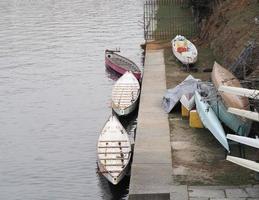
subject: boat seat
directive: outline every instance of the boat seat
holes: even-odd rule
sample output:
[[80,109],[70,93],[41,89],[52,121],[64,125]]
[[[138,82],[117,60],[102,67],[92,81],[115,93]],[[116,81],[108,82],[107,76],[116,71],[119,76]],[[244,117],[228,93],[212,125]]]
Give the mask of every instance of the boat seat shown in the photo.
[[130,158],[126,157],[125,158],[123,157],[119,158],[99,158],[99,160],[128,160]]
[[124,167],[126,165],[122,164],[124,165],[120,164],[104,164],[104,166],[119,166]]
[[98,146],[98,148],[129,148],[131,146]]
[[126,152],[120,151],[116,152],[98,152],[98,154],[121,154],[121,153],[125,154],[129,154],[130,152],[131,151]]

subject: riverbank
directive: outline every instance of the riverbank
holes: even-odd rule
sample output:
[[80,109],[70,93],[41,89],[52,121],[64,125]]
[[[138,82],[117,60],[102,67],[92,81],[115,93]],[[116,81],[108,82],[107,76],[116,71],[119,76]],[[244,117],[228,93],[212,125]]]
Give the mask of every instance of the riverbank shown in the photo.
[[[170,142],[170,150],[172,166],[170,170],[164,170],[158,167],[152,171],[147,169],[155,163],[149,162],[145,163],[146,169],[140,167],[143,160],[135,159],[139,151],[135,151],[132,167],[132,174],[130,186],[129,199],[170,199],[192,199],[259,199],[259,182],[255,180],[255,172],[226,161],[226,152],[213,136],[207,129],[198,129],[190,128],[188,119],[182,117],[179,106],[166,116],[169,127],[169,137],[167,143]],[[161,87],[158,93],[156,90],[146,98],[141,99],[139,121],[145,121],[152,125],[151,134],[146,133],[145,137],[149,138],[153,136],[152,129],[156,130],[160,127],[159,133],[164,136],[167,132],[159,125],[153,121],[153,114],[147,115],[140,115],[144,111],[143,106],[155,107],[160,113],[164,113],[161,105],[162,99],[166,89],[173,88],[181,82],[190,74],[204,81],[210,81],[211,72],[214,62],[225,63],[225,56],[216,52],[217,45],[223,47],[221,53],[229,52],[238,48],[239,54],[247,41],[247,37],[242,37],[235,45],[243,43],[234,49],[226,39],[232,35],[226,32],[227,36],[217,44],[216,40],[210,43],[206,34],[206,39],[202,38],[203,33],[198,34],[188,37],[198,48],[199,56],[198,61],[195,65],[195,70],[183,70],[182,65],[174,58],[171,48],[171,38],[166,41],[149,41],[146,45],[146,55],[153,51],[163,51],[163,55],[166,85],[163,90]],[[190,20],[193,25],[182,23],[181,18],[188,22],[189,16],[187,7],[175,6],[175,4],[171,4],[177,11],[170,14],[165,13],[171,10],[166,6],[162,5],[158,10],[157,31],[163,33],[163,27],[174,27],[173,34],[175,30],[179,35],[179,30],[184,30],[187,35],[195,25],[194,21]],[[254,1],[243,0],[240,4],[234,1],[220,2],[217,8],[215,8],[215,27],[218,28],[216,22],[221,22],[220,13],[221,8],[228,14],[223,16],[229,21],[223,21],[229,25],[228,29],[237,31],[237,36],[241,32],[245,32],[242,26],[237,26],[236,19],[234,13],[239,12],[243,9],[249,8],[249,15],[241,15],[239,20],[251,18],[254,13],[251,5],[256,3]],[[161,84],[155,75],[153,78],[146,74],[150,57],[147,55],[144,68],[144,81],[142,85],[142,89],[147,87],[146,82],[151,90]],[[160,164],[165,158],[163,154],[153,154],[153,151],[159,151],[164,148],[160,145],[155,145],[151,142],[149,151],[145,152],[144,160],[150,157]],[[145,150],[141,145],[141,143],[147,144],[148,139],[144,141],[141,128],[137,128],[136,149]],[[245,155],[247,159],[256,160],[255,155],[255,150],[245,146]],[[231,155],[240,156],[240,147],[237,145],[230,144]],[[232,6],[232,4],[236,6],[242,6],[237,10],[228,10],[222,5]],[[156,144],[161,144],[160,137],[156,136]],[[177,14],[172,21],[168,20],[175,12]],[[206,28],[201,30],[211,32],[209,26]],[[219,24],[221,28],[222,32],[224,32],[223,24]],[[156,104],[150,104],[154,99],[156,99]],[[141,137],[142,142],[138,142],[138,137]],[[239,56],[235,50],[235,57]],[[243,29],[239,33],[237,29]],[[151,58],[154,60],[162,58]],[[250,2],[249,5],[243,2]],[[160,65],[157,67],[162,70]],[[158,99],[158,94],[161,95]],[[227,45],[225,49],[225,42]]]
[[[248,39],[241,34],[245,32],[249,33],[251,39],[259,38],[253,21],[258,9],[257,3],[252,0],[244,0],[239,2],[233,1],[224,2],[220,1],[214,5],[214,13],[207,21],[212,22],[214,26],[208,24],[200,29],[200,33],[195,36],[190,38],[198,48],[199,56],[197,63],[195,65],[196,70],[188,72],[182,70],[181,65],[175,58],[172,53],[170,41],[155,41],[151,42],[146,46],[150,49],[163,49],[164,54],[167,89],[174,87],[186,78],[190,74],[204,81],[210,81],[210,72],[215,61],[222,63],[231,51],[235,58],[238,56]],[[182,118],[179,110],[176,109],[168,115],[170,130],[170,135],[172,150],[172,158],[174,179],[178,184],[205,185],[230,185],[255,184],[254,173],[250,171],[232,164],[225,160],[225,153],[215,140],[211,133],[205,129],[194,129],[189,127],[188,119]],[[182,26],[181,30],[187,33],[186,29],[191,28],[181,20],[186,18],[185,16],[189,15],[190,8],[179,6],[177,4],[169,5],[175,10],[174,15],[174,21],[162,20],[158,20],[158,30],[165,26],[170,26],[171,23]],[[168,16],[166,12],[167,8],[161,5],[158,9],[158,18]],[[253,160],[257,160],[248,152],[254,150],[246,147],[247,157]],[[239,155],[239,151],[238,147],[232,147],[232,155]],[[231,38],[228,30],[235,30],[235,37]],[[233,44],[237,43],[240,44],[233,49],[228,40],[231,40]],[[221,35],[218,39],[213,31],[217,31]],[[245,21],[249,21],[250,18],[251,23],[244,25]],[[223,24],[221,15],[225,20]],[[240,36],[238,40],[232,39]],[[221,48],[220,52],[214,50]],[[239,14],[244,11],[247,14]],[[234,10],[227,8],[236,8]],[[192,25],[195,26],[194,20]]]
[[[204,129],[194,129],[189,127],[188,120],[181,117],[179,110],[175,110],[168,115],[164,113],[161,104],[162,97],[166,88],[175,86],[183,80],[189,73],[181,71],[178,63],[173,58],[169,43],[153,43],[147,44],[144,71],[144,77],[142,85],[142,92],[140,103],[134,156],[132,166],[132,170],[129,195],[129,200],[148,199],[188,199],[199,198],[203,199],[224,198],[259,198],[259,188],[254,178],[254,172],[238,166],[225,160],[225,151],[208,130]],[[192,73],[192,75],[203,80],[208,80],[211,73],[206,73],[199,69],[198,72]],[[238,150],[235,146],[232,150],[232,154],[238,154]],[[207,56],[204,55],[204,59],[208,60]],[[251,152],[250,148],[245,152]]]
[[[168,116],[170,131],[170,135],[172,150],[172,159],[173,175],[175,184],[200,185],[239,185],[254,184],[259,183],[254,179],[255,173],[252,171],[231,163],[225,159],[226,153],[222,147],[207,129],[197,129],[189,127],[189,120],[186,118],[182,118],[180,111],[176,109],[169,114]],[[182,65],[174,58],[170,47],[164,49],[164,58],[167,62],[165,63],[166,71],[167,88],[171,88],[174,87],[186,78],[189,74],[204,81],[210,81],[211,72],[202,72],[208,68],[212,68],[215,57],[210,53],[210,49],[203,46],[198,46],[199,56],[199,62],[196,64],[198,72],[188,72],[182,71],[180,67]],[[246,147],[246,157],[254,160],[254,153],[251,154],[253,149]],[[239,150],[238,146],[231,146],[231,155],[235,155],[239,156]]]

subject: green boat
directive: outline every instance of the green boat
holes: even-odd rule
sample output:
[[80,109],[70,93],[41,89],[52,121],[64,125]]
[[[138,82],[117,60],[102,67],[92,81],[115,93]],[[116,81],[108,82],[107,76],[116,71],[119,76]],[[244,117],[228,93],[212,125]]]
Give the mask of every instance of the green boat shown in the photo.
[[241,136],[248,136],[250,132],[252,122],[251,121],[233,114],[227,112],[227,109],[223,102],[220,100],[211,100],[210,103],[213,110],[217,116],[223,123],[237,134]]

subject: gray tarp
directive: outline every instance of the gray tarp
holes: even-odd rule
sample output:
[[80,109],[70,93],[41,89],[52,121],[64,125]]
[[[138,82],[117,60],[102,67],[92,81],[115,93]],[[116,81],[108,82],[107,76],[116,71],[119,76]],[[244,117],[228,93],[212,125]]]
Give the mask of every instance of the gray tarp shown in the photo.
[[186,79],[175,87],[171,89],[168,89],[163,98],[163,100],[162,105],[165,111],[165,112],[169,113],[174,107],[181,98],[183,94],[192,93],[194,93],[197,88],[197,86],[199,79],[195,79],[192,75],[189,75]]

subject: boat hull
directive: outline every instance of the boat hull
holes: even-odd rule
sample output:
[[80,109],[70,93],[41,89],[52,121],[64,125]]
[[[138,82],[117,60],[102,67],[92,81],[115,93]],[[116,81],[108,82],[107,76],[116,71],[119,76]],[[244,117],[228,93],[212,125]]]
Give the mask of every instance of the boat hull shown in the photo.
[[195,106],[195,102],[194,93],[189,93],[182,95],[182,96],[180,100],[180,101],[185,108],[189,111]]
[[226,106],[224,105],[222,101],[218,100],[212,100],[210,103],[211,106],[213,110],[217,116],[223,123],[237,134],[243,136],[248,136],[250,132],[251,126],[251,121],[244,119],[228,112]]
[[195,95],[195,102],[197,111],[202,122],[205,127],[210,130],[210,131],[214,136],[222,145],[227,151],[229,151],[229,147],[224,130],[221,124],[216,115],[210,106],[209,106],[207,102],[203,102],[199,93],[196,90]]
[[[213,70],[211,74],[211,78],[213,83],[217,89],[221,86],[225,86],[242,87],[238,79],[229,71],[221,66],[216,62],[215,61],[213,68]],[[242,109],[249,110],[249,101],[247,97],[243,97],[236,95],[224,92],[220,92],[220,94],[223,100],[224,104],[228,107],[232,107]]]
[[[196,79],[191,75],[189,75],[186,79],[179,84],[173,88],[167,90],[163,97],[162,105],[164,110],[168,113],[172,110],[182,97],[184,95],[190,93],[190,94],[194,94],[194,92],[197,88],[197,87],[199,80],[200,79]],[[188,104],[192,102],[187,103]]]
[[114,103],[112,103],[112,108],[115,113],[119,116],[124,116],[128,115],[133,112],[136,108],[138,104],[138,101],[135,101],[134,103],[125,109],[122,109],[114,105]]
[[[121,75],[123,75],[125,72],[130,71],[133,73],[136,78],[140,81],[142,77],[141,76],[141,71],[140,71],[135,63],[124,57],[117,54],[113,53],[109,51],[106,51],[105,54],[105,64],[106,68],[110,69]],[[116,58],[126,61],[124,62],[129,64],[121,65],[117,63],[111,59],[111,56],[116,56]],[[134,64],[135,71],[126,65],[130,65],[133,66]]]
[[124,116],[130,114],[137,106],[140,93],[140,86],[138,81],[130,71],[128,72],[127,72],[121,77],[117,81],[113,87],[112,94],[112,109],[120,116]]
[[98,163],[98,168],[102,175],[103,176],[111,183],[114,185],[120,184],[118,183],[128,174],[129,170],[129,165],[125,166],[127,167],[125,168],[120,172],[119,176],[116,177],[116,180],[114,180],[114,178],[110,173],[105,171],[105,168],[103,164],[98,160],[97,165]]
[[111,184],[117,185],[121,181],[128,171],[130,164],[132,152],[132,146],[131,141],[128,134],[119,121],[116,116],[111,116],[103,128],[98,140],[97,149],[97,164],[100,172]]
[[190,42],[190,41],[186,39],[188,50],[189,51],[180,53],[177,50],[177,37],[179,36],[176,36],[172,41],[172,49],[173,53],[179,61],[186,65],[189,64],[194,64],[197,60],[198,56],[198,52],[194,44]]

